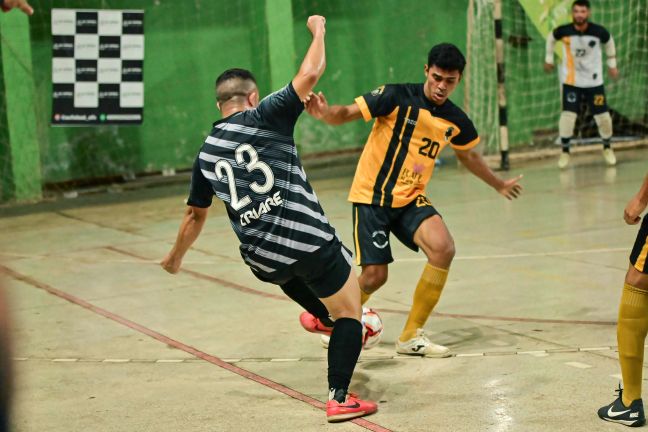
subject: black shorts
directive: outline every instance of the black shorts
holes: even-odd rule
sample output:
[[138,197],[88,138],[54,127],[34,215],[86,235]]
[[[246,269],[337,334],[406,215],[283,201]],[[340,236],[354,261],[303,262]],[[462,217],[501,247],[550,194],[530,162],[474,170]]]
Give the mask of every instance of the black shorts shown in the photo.
[[568,111],[576,113],[580,113],[580,108],[583,103],[587,104],[593,115],[601,114],[607,112],[608,110],[604,87],[603,85],[597,87],[587,88],[583,88],[572,86],[567,84],[563,84],[562,91],[562,107],[563,111]]
[[639,271],[645,274],[648,274],[648,266],[646,265],[648,260],[648,215],[643,217],[643,220],[640,229],[636,238],[635,243],[630,256],[630,263]]
[[338,239],[334,240],[289,266],[270,274],[263,274],[259,272],[253,272],[258,279],[278,285],[283,285],[296,279],[308,288],[319,298],[326,298],[338,292],[348,280],[351,270],[352,262],[351,253]]
[[427,197],[420,195],[407,206],[399,208],[382,207],[374,205],[353,203],[353,232],[356,256],[355,260],[357,265],[386,264],[393,262],[389,240],[391,231],[406,246],[415,251],[420,250],[414,242],[414,234],[424,220],[439,214]]

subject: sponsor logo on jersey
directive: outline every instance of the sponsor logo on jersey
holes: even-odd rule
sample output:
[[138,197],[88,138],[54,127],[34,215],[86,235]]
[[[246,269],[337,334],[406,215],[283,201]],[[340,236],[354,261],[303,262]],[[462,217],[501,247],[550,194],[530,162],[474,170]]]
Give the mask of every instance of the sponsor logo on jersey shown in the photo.
[[273,207],[277,207],[282,205],[283,201],[280,195],[279,190],[271,197],[269,197],[264,201],[259,204],[257,208],[253,208],[240,215],[241,226],[246,226],[258,219],[264,214],[269,213]]

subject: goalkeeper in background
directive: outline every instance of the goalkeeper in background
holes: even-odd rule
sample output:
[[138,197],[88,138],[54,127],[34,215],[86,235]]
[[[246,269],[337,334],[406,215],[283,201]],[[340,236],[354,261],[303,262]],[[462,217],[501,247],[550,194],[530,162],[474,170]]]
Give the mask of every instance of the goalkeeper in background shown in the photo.
[[570,141],[573,135],[575,123],[581,102],[587,103],[593,115],[603,142],[603,156],[608,166],[616,166],[616,158],[611,147],[612,123],[606,100],[603,82],[602,59],[602,45],[604,45],[609,76],[616,79],[618,75],[615,54],[615,47],[613,38],[603,26],[590,22],[590,2],[586,0],[577,0],[572,3],[572,23],[557,27],[547,36],[544,70],[550,73],[554,67],[553,60],[554,46],[557,41],[563,42],[563,52],[562,63],[559,70],[560,81],[562,85],[562,110],[559,122],[559,133],[562,144],[562,153],[558,162],[559,168],[564,169],[569,165],[570,155]]

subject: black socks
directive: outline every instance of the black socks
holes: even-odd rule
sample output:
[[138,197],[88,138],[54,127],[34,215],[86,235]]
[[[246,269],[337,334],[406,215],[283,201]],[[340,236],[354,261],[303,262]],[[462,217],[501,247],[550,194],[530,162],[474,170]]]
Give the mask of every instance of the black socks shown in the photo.
[[362,325],[358,320],[350,318],[339,318],[335,322],[332,334],[330,339],[328,353],[328,375],[329,387],[333,392],[332,398],[341,403],[345,401],[346,393],[350,383],[352,375],[362,347]]

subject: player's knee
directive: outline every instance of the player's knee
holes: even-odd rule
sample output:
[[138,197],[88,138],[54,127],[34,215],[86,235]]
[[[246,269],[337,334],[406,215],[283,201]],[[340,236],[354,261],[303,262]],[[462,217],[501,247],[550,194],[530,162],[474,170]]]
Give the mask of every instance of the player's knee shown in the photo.
[[613,133],[613,129],[612,120],[609,112],[598,114],[593,116],[597,125],[600,136],[604,139],[607,139],[611,137]]
[[454,242],[451,236],[444,239],[437,239],[433,242],[426,243],[422,248],[426,254],[429,261],[434,262],[437,266],[441,263],[449,265],[454,258],[456,251]]
[[634,267],[630,266],[625,279],[625,283],[642,290],[648,290],[648,275],[641,272]]
[[439,255],[443,257],[445,261],[449,262],[453,260],[456,254],[456,250],[454,242],[452,238],[450,238],[441,244],[439,250]]
[[560,137],[567,138],[571,137],[573,135],[575,123],[577,118],[577,114],[573,112],[569,111],[562,111],[560,116],[559,125],[559,133]]
[[370,294],[374,292],[381,287],[386,283],[388,277],[388,273],[387,266],[371,266],[363,269],[361,276],[359,280],[360,282],[361,288],[365,293]]

